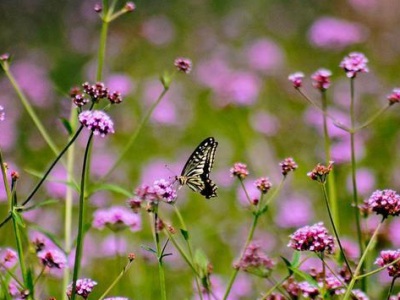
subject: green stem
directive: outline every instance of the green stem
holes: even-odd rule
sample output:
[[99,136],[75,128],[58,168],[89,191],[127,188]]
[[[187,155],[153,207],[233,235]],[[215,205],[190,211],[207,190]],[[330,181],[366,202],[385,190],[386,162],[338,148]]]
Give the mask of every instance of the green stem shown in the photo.
[[376,113],[366,121],[366,122],[359,126],[353,129],[355,133],[356,132],[360,130],[363,129],[369,125],[374,121],[382,114],[388,109],[392,106],[389,103],[388,105],[383,107]]
[[129,140],[126,144],[125,147],[120,153],[119,157],[110,169],[106,174],[100,181],[105,181],[116,168],[122,161],[124,157],[129,151],[131,147],[134,143],[142,128],[148,121],[154,110],[161,101],[167,92],[169,88],[164,88],[158,98],[152,105],[142,120],[136,128],[134,132]]
[[156,210],[154,213],[154,235],[157,253],[158,267],[159,274],[160,288],[161,298],[162,300],[166,300],[167,299],[166,292],[165,275],[162,258],[163,260],[163,255],[160,243],[160,239],[157,226],[158,220],[158,214]]
[[335,236],[337,240],[340,250],[345,262],[348,269],[351,275],[353,275],[352,272],[350,265],[347,258],[344,250],[341,243],[338,232],[336,228],[334,220],[332,216],[332,213],[330,208],[329,201],[327,193],[325,186],[325,184],[321,184],[322,191],[324,196],[324,200],[326,205],[330,221],[334,231]]
[[[332,215],[334,222],[337,226],[337,230],[340,231],[340,220],[336,194],[335,173],[332,169],[328,177],[328,189],[330,202],[330,206],[332,209]],[[327,102],[326,91],[322,91],[322,108],[324,112],[323,117],[324,144],[325,148],[326,162],[328,165],[331,160],[331,144],[328,127],[326,114],[327,110]]]
[[107,35],[108,31],[109,21],[107,17],[103,18],[103,19],[100,37],[99,47],[98,54],[98,62],[96,76],[96,81],[101,81],[102,79],[103,70],[105,58],[107,39]]
[[[69,255],[72,249],[72,223],[73,201],[73,194],[74,190],[71,186],[67,185],[66,187],[65,204],[65,211],[64,234],[64,249],[67,255]],[[72,182],[74,175],[75,149],[74,145],[71,145],[67,153],[67,182]],[[70,281],[70,272],[69,268],[64,268],[63,273],[63,290],[66,290],[68,285]],[[77,125],[77,111],[73,106],[71,110],[70,117],[70,122],[71,126],[75,129]],[[67,294],[63,293],[62,300],[68,300]]]
[[388,267],[397,263],[400,261],[400,258],[397,259],[390,263],[379,268],[364,274],[358,276],[358,278],[367,277],[368,277],[380,272]]
[[93,137],[93,133],[91,131],[86,147],[84,155],[82,170],[80,191],[79,206],[78,232],[76,250],[74,264],[73,276],[72,287],[72,293],[71,300],[74,300],[76,296],[76,282],[78,278],[82,254],[83,246],[84,238],[83,240],[84,232],[85,205],[84,201],[85,199],[85,193],[86,181],[88,170],[88,159],[89,151]]
[[0,164],[3,180],[4,185],[8,201],[9,205],[9,211],[13,210],[12,209],[12,201],[11,192],[7,177],[7,172],[4,159],[2,154],[1,147],[0,149]]
[[[182,216],[177,206],[175,205],[173,205],[174,208],[180,222],[182,229],[183,230],[187,233],[186,234],[184,237],[189,254],[190,261],[191,261],[193,265],[193,255],[192,248],[190,242],[190,238],[186,225]],[[196,275],[198,274],[195,270],[194,274],[195,276],[196,288],[197,288],[200,299],[201,300],[203,300],[203,296],[201,290],[200,282],[199,281],[199,277]]]
[[242,178],[239,178],[240,183],[243,190],[245,194],[246,198],[248,201],[250,205],[250,207],[253,207],[254,204],[252,202],[245,186]]
[[40,133],[56,156],[59,152],[57,147],[46,130],[44,126],[41,122],[40,119],[35,112],[33,108],[24,94],[21,89],[14,77],[10,71],[8,63],[1,64],[2,65],[6,75],[13,87],[24,107],[38,129]]
[[[260,215],[256,213],[255,212],[253,220],[252,225],[249,232],[243,249],[241,254],[239,258],[239,262],[241,260],[244,254],[246,249],[250,243],[253,238],[254,232],[258,222],[258,219]],[[224,295],[223,300],[227,299],[230,293],[232,287],[238,274],[239,270],[239,268],[235,268],[233,272],[229,281],[227,289]]]
[[123,276],[129,269],[133,261],[134,260],[129,260],[128,264],[126,265],[116,278],[107,289],[98,299],[99,300],[100,300],[104,299],[107,295],[112,289],[121,279]]
[[387,300],[390,300],[390,297],[394,287],[395,282],[398,277],[393,277],[390,287],[387,298]]
[[357,277],[362,269],[363,264],[365,259],[366,258],[368,253],[371,248],[383,222],[384,222],[385,218],[382,218],[382,220],[378,225],[374,232],[365,249],[359,261],[356,269],[353,274],[353,276],[349,284],[345,294],[343,300],[345,300],[349,299],[356,281],[360,278],[362,279],[366,277],[364,276]]
[[[75,134],[71,139],[66,146],[60,153],[53,162],[33,190],[22,204],[22,206],[27,204],[32,198],[33,197],[44,182],[50,173],[57,163],[68,149],[73,143],[79,135],[81,131],[83,128],[83,126],[80,126],[80,127]],[[0,224],[0,229],[11,217],[11,215],[10,215],[4,219]]]
[[[262,296],[261,300],[267,300],[268,296],[272,294],[274,290],[278,289],[290,276],[290,275],[286,277],[279,282],[278,282],[271,288]],[[291,299],[286,296],[286,295],[282,295],[286,298],[284,299]]]
[[[354,87],[354,78],[350,78],[350,83],[351,98],[350,107],[350,111],[351,125],[352,131],[350,132],[351,152],[351,169],[353,192],[353,207],[356,224],[357,231],[357,235],[360,253],[363,253],[364,246],[361,228],[360,217],[358,203],[358,195],[356,174],[357,165],[356,167],[355,148],[355,135],[354,131],[355,123],[355,115],[354,104],[355,100],[354,95],[355,90]],[[363,285],[365,285],[365,281],[363,278]],[[364,291],[366,286],[363,286]]]

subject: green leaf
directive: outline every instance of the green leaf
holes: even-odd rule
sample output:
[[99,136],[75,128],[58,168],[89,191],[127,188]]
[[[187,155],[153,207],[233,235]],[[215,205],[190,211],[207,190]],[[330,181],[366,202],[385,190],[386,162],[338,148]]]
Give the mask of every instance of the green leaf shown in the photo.
[[133,197],[133,194],[129,191],[117,185],[113,184],[103,184],[105,183],[93,186],[91,190],[89,191],[92,193],[94,193],[98,191],[106,190],[111,191],[116,193],[121,194],[129,198]]
[[49,199],[47,200],[41,201],[41,202],[31,206],[27,207],[22,207],[21,210],[25,212],[28,211],[33,210],[40,207],[57,203],[61,202],[60,201],[56,199]]
[[21,215],[17,210],[18,209],[14,208],[11,213],[12,217],[15,221],[17,224],[18,225],[24,228],[25,228],[26,225],[25,224]]
[[189,240],[190,236],[189,238],[189,232],[187,231],[188,230],[180,229],[180,231],[185,240]]
[[30,268],[28,268],[26,273],[27,285],[28,290],[30,291],[33,296],[34,294],[34,282],[33,275],[34,277],[33,273],[34,274],[32,269]]
[[164,89],[168,90],[172,81],[172,75],[165,71],[160,77],[160,80],[164,88]]
[[69,135],[72,135],[73,131],[72,127],[70,123],[67,119],[63,118],[61,118],[61,121],[64,127],[67,131]]
[[301,260],[300,262],[301,254],[299,251],[294,251],[291,264],[292,264],[293,267],[299,267]]
[[282,256],[280,256],[281,258],[284,262],[288,270],[289,274],[289,276],[293,275],[293,272],[291,268],[292,266],[291,262],[289,260]]
[[140,245],[141,248],[147,251],[152,253],[157,254],[157,251],[154,249],[148,246],[144,245]]

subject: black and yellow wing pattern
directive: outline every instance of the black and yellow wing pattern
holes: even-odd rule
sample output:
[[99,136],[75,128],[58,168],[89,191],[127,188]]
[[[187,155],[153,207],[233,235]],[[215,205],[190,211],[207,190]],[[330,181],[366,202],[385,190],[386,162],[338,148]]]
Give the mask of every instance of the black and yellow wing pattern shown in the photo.
[[216,197],[218,195],[216,193],[217,187],[213,181],[209,177],[213,164],[215,156],[216,149],[218,144],[213,137],[209,137],[202,141],[199,145],[190,156],[182,170],[181,175],[176,177],[180,185],[186,185],[194,191],[199,193],[204,196],[208,199],[212,197]]

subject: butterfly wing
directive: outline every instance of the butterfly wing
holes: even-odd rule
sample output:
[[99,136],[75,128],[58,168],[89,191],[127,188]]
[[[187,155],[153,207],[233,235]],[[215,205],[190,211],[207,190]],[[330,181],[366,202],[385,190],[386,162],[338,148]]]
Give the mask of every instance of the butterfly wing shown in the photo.
[[179,178],[179,182],[182,184],[185,184],[194,191],[198,192],[207,198],[214,197],[216,196],[216,191],[217,187],[213,181],[209,177],[209,175],[213,165],[216,149],[218,144],[213,137],[210,137],[201,142],[200,144],[194,151],[189,158],[184,167]]

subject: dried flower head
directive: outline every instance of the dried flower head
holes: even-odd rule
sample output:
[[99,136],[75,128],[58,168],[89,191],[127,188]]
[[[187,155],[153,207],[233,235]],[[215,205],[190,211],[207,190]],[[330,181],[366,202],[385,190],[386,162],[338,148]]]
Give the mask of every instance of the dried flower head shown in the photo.
[[272,184],[269,179],[270,178],[265,177],[261,177],[263,178],[260,178],[255,181],[255,185],[257,188],[257,189],[261,191],[261,193],[265,194],[269,191],[272,186]]
[[369,207],[377,214],[379,214],[386,218],[390,215],[395,216],[400,215],[400,197],[395,191],[388,189],[383,190],[376,190],[370,197],[366,202]]
[[249,174],[249,172],[246,164],[238,162],[239,163],[235,163],[233,167],[230,170],[231,175],[232,177],[236,177],[242,180],[246,178]]
[[131,208],[134,213],[138,213],[140,211],[142,204],[142,200],[140,198],[136,197],[132,198],[127,201],[128,206]]
[[67,262],[65,254],[60,251],[56,249],[46,249],[37,253],[38,258],[40,259],[43,265],[49,268],[53,268],[62,269],[65,267]]
[[[88,278],[83,278],[85,279],[78,279],[76,282],[76,286],[75,291],[76,295],[78,295],[84,298],[85,299],[87,299],[89,295],[97,284],[97,282],[92,280]],[[66,293],[68,297],[72,297],[72,289],[73,285],[74,284],[70,283],[67,288],[67,289]]]
[[399,103],[400,101],[400,88],[397,88],[393,89],[391,94],[387,96],[387,98],[389,102],[390,105],[392,105],[396,103]]
[[313,180],[317,181],[321,183],[325,183],[326,182],[326,178],[330,172],[333,168],[333,161],[330,161],[328,166],[321,165],[319,162],[317,165],[311,172],[307,173],[307,177],[308,176]]
[[304,73],[300,72],[296,72],[294,73],[293,73],[288,76],[288,80],[291,82],[292,82],[294,88],[300,88],[302,85],[303,80],[304,76]]
[[290,241],[288,246],[298,251],[305,251],[322,252],[333,253],[334,249],[334,240],[332,236],[328,234],[327,230],[324,226],[322,222],[310,226],[306,226],[299,229],[290,236]]
[[292,160],[294,159],[290,157],[285,159],[280,163],[279,164],[281,167],[281,171],[284,176],[286,176],[289,172],[293,171],[298,168],[298,166],[294,160]]
[[18,180],[20,176],[18,172],[16,171],[12,171],[10,175],[11,175],[12,182],[13,180],[14,182]]
[[245,250],[242,257],[239,262],[235,264],[235,268],[238,268],[246,272],[262,277],[268,277],[274,265],[273,261],[265,254],[261,251],[260,246],[254,243],[250,243]]
[[103,98],[107,98],[109,93],[108,90],[104,84],[105,83],[99,82],[98,82],[92,85],[87,82],[86,82],[82,84],[82,85],[84,92],[91,97],[94,101],[98,101],[98,100]]
[[88,110],[89,111],[84,111],[80,113],[78,117],[81,124],[86,127],[93,132],[94,135],[99,135],[103,137],[110,133],[114,133],[114,123],[108,115],[102,111],[96,110],[92,111]]
[[128,260],[131,261],[135,260],[136,259],[136,255],[133,253],[129,253],[128,256]]
[[[396,250],[385,250],[380,252],[380,256],[376,259],[375,264],[380,265],[378,266],[383,267],[388,264],[392,263],[397,260],[400,259],[400,249]],[[387,269],[389,276],[394,277],[399,277],[400,275],[400,261],[397,262],[387,267]]]
[[94,213],[92,224],[93,227],[101,230],[105,227],[109,228],[113,231],[119,231],[128,228],[133,232],[141,230],[141,219],[140,215],[133,213],[127,208],[118,206],[113,207],[104,209],[97,209]]
[[311,77],[312,81],[312,85],[317,89],[324,91],[328,89],[331,83],[331,78],[332,72],[329,70],[321,68],[314,73],[313,73]]
[[0,121],[4,121],[5,120],[5,116],[4,107],[0,105]]
[[111,104],[120,104],[122,101],[122,97],[120,92],[114,91],[115,92],[109,93],[108,97],[108,101],[109,100]]
[[365,56],[364,54],[357,52],[353,52],[344,58],[340,64],[340,67],[343,68],[346,73],[346,77],[352,78],[356,77],[356,74],[362,72],[369,72],[369,70],[367,66],[368,60]]
[[175,59],[174,64],[178,71],[180,71],[186,74],[189,74],[192,68],[192,63],[190,59],[186,58],[184,58],[180,57],[180,58]]

